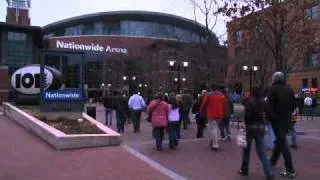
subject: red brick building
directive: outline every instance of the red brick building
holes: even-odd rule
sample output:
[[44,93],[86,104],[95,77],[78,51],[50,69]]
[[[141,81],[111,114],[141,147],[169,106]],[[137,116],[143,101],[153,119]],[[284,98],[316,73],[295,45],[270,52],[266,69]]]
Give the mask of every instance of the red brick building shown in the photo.
[[[272,59],[272,55],[271,52],[264,51],[264,48],[269,48],[258,42],[254,47],[256,51],[253,51],[245,53],[247,43],[246,39],[251,35],[255,35],[252,31],[256,31],[257,27],[253,26],[251,31],[235,28],[234,24],[245,22],[257,14],[252,14],[249,16],[245,16],[232,21],[227,25],[228,31],[228,57],[230,62],[229,66],[227,80],[228,78],[229,83],[233,85],[243,86],[244,90],[249,90],[249,72],[243,70],[243,66],[248,66],[249,68],[254,65],[260,69],[252,74],[252,83],[259,83],[262,76],[267,73],[270,74],[265,80],[265,85],[269,84],[271,75],[275,70],[275,62],[261,62],[261,59]],[[288,64],[293,67],[288,73],[287,81],[293,88],[297,92],[301,91],[302,88],[319,88],[320,78],[320,70],[319,47],[310,47],[310,50],[306,51],[302,49],[292,50],[289,48],[286,49],[287,53]],[[320,6],[318,2],[307,6],[303,9],[298,9],[303,12],[301,14],[305,20],[311,23],[312,30],[316,31],[315,38],[311,39],[315,42],[319,42],[319,32]],[[265,13],[271,13],[266,9],[267,12],[256,12],[260,14]],[[269,17],[265,15],[266,19]],[[291,9],[295,12],[294,8]],[[295,15],[290,14],[291,16]],[[264,36],[270,35],[268,34]],[[288,47],[290,47],[289,43]]]

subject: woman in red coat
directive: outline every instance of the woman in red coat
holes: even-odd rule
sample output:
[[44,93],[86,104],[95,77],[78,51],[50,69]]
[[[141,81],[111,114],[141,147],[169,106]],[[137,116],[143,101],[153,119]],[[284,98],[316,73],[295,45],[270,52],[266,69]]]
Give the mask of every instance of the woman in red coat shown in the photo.
[[164,136],[164,131],[165,129],[168,125],[168,109],[169,109],[168,105],[164,100],[163,96],[161,93],[157,93],[154,100],[151,101],[147,108],[147,112],[151,115],[151,121],[153,129],[153,136],[155,139],[156,143],[156,147],[158,151],[161,151],[162,149],[162,143]]

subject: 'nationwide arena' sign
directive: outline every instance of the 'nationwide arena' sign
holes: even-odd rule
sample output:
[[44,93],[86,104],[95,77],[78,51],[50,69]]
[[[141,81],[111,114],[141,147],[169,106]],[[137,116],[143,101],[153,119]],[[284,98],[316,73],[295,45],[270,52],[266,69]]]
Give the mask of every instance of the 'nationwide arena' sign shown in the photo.
[[128,52],[129,51],[125,48],[118,48],[112,47],[109,45],[108,45],[105,47],[98,44],[93,44],[95,43],[89,44],[83,44],[72,42],[68,42],[57,40],[56,43],[56,48],[61,49],[79,50],[84,51],[104,52],[110,53],[127,54]]

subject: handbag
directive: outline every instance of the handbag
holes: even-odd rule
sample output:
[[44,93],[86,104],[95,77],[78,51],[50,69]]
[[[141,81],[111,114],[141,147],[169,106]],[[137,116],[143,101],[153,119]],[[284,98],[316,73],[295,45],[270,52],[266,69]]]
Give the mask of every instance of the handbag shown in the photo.
[[150,110],[147,114],[146,120],[149,122],[151,122],[152,118],[152,114],[153,112],[161,102],[160,100],[155,106],[151,109]]
[[240,131],[237,137],[237,145],[242,148],[246,148],[247,146],[246,133],[244,129],[240,129]]

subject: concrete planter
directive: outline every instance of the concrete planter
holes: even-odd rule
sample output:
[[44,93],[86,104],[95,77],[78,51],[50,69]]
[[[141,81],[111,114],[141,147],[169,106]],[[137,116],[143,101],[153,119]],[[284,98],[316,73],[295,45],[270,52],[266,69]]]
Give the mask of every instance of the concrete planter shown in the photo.
[[32,132],[39,136],[57,149],[59,150],[79,148],[89,147],[110,146],[121,145],[121,138],[120,134],[105,126],[101,123],[93,119],[85,113],[82,114],[83,118],[94,124],[102,131],[107,134],[79,134],[69,135],[62,132],[54,128],[43,122],[23,111],[14,106],[9,103],[3,103],[4,115],[8,117]]

